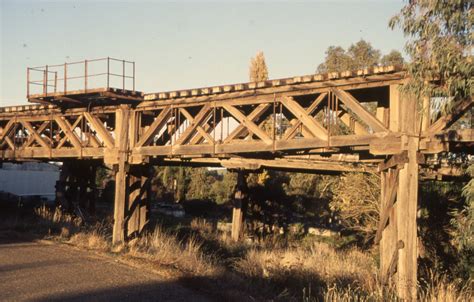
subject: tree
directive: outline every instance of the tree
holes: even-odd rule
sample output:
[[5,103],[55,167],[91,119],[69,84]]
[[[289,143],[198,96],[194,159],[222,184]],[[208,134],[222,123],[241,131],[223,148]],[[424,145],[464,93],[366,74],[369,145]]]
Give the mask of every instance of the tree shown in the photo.
[[[474,35],[472,31],[474,20],[473,8],[474,4],[471,0],[447,0],[443,1],[417,0],[412,0],[395,16],[389,22],[390,28],[400,27],[409,39],[405,46],[411,60],[406,66],[409,77],[408,83],[404,86],[404,90],[413,95],[419,100],[425,97],[440,97],[447,100],[445,111],[449,112],[462,101],[472,101],[472,92],[474,68],[472,50]],[[473,275],[474,251],[473,237],[474,203],[474,185],[471,172],[471,180],[464,188],[465,205],[461,211],[455,211],[451,223],[454,227],[453,236],[453,242],[458,251],[459,264],[467,267],[468,274]],[[474,171],[472,164],[468,172]]]
[[386,66],[392,66],[390,65],[399,66],[403,66],[404,64],[404,59],[402,55],[399,51],[395,50],[393,50],[388,54],[383,56],[381,60],[381,65]]
[[320,64],[317,69],[317,73],[338,72],[349,70],[351,67],[352,61],[351,57],[347,54],[343,48],[339,46],[329,46],[325,53],[326,55],[325,62]]
[[251,82],[257,82],[264,81],[268,80],[268,71],[265,60],[264,53],[261,51],[259,51],[254,58],[251,59],[249,70],[249,77]]
[[365,40],[361,39],[361,40],[354,44],[350,46],[347,52],[351,60],[350,70],[362,69],[378,65],[380,58],[381,54],[380,50],[373,48],[371,44]]
[[361,69],[378,65],[380,62],[380,58],[381,54],[380,50],[376,49],[368,42],[362,39],[349,47],[347,51],[343,48],[339,46],[329,46],[326,52],[325,62],[320,64],[317,69],[317,73],[340,72],[348,70],[352,70]]
[[472,14],[473,2],[469,0],[450,0],[442,1],[419,0],[410,2],[402,8],[401,12],[390,20],[389,25],[392,29],[398,25],[409,39],[406,45],[406,50],[412,60],[407,66],[407,70],[410,77],[405,89],[419,98],[425,96],[431,97],[435,96],[448,98],[450,102],[448,110],[461,100],[471,99],[472,92],[474,68],[472,55],[474,14]]

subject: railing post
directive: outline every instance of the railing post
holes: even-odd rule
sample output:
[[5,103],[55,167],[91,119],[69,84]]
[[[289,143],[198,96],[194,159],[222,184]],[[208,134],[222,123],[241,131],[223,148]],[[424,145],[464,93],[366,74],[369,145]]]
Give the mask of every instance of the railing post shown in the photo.
[[87,69],[88,65],[87,64],[87,60],[83,61],[85,62],[85,92],[87,92],[87,72],[88,74]]
[[27,68],[27,98],[29,97],[30,93],[30,68]]
[[125,91],[125,60],[122,60],[123,64],[123,91]]
[[47,89],[48,75],[47,77],[48,71],[48,66],[46,65],[43,76],[43,94],[47,95]]
[[135,62],[132,63],[133,69],[133,91],[135,91]]
[[64,94],[66,94],[67,88],[67,63],[64,63]]
[[109,84],[110,70],[110,59],[111,58],[107,57],[107,89],[109,88]]
[[58,92],[57,91],[57,71],[55,71],[54,87],[54,93]]

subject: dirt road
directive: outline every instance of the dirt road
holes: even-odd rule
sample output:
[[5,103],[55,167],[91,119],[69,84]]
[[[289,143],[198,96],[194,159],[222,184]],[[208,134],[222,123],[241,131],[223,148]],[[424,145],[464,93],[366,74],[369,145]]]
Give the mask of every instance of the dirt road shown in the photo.
[[7,301],[164,301],[209,301],[204,296],[173,282],[163,280],[156,274],[140,270],[118,262],[112,257],[99,255],[60,244],[49,244],[36,242],[4,243],[0,242],[0,301]]

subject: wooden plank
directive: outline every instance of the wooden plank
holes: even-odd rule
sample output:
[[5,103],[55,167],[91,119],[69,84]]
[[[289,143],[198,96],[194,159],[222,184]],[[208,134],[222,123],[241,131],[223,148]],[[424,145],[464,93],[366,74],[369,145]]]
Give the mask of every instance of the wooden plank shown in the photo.
[[65,135],[69,140],[74,147],[78,149],[82,149],[82,144],[80,140],[77,136],[72,130],[69,123],[63,118],[65,117],[54,116],[54,120],[65,134]]
[[11,120],[10,118],[0,134],[0,141],[3,140],[4,137],[7,136],[7,135],[12,128],[12,126],[16,123],[16,119],[11,118]]
[[[48,121],[44,121],[38,129],[37,131],[40,135],[47,127],[51,123]],[[25,147],[29,147],[34,141],[34,136],[30,136],[23,146]]]
[[434,134],[446,129],[459,119],[463,114],[473,106],[474,102],[471,97],[461,102],[454,108],[452,112],[448,114],[441,117],[430,126],[427,130],[427,134]]
[[112,240],[113,245],[122,244],[125,240],[125,215],[128,186],[127,179],[127,165],[128,157],[127,153],[128,143],[128,133],[129,109],[125,106],[121,106],[116,112],[115,147],[118,151],[117,157],[117,168],[115,176],[115,190],[114,213],[114,220]]
[[[73,124],[70,128],[72,131],[78,126],[81,121],[82,121],[83,117],[82,115],[79,115],[75,122]],[[68,138],[68,136],[66,135],[62,138],[61,139],[56,147],[58,149],[62,147],[67,140]],[[68,123],[66,119],[67,124],[70,125],[69,122]]]
[[100,119],[88,112],[84,112],[83,115],[89,123],[90,124],[90,128],[94,130],[97,134],[97,135],[107,148],[113,148],[114,146],[114,140],[111,135],[105,127],[103,123]]
[[140,226],[140,219],[141,189],[141,178],[140,167],[134,166],[130,166],[130,170],[129,174],[127,178],[128,184],[128,197],[126,200],[128,204],[126,205],[127,211],[126,224],[126,229],[127,237],[135,236],[138,235]]
[[336,88],[330,88],[330,91],[336,95],[338,99],[342,101],[349,109],[361,118],[363,122],[367,124],[375,132],[384,132],[388,131],[388,130],[381,121],[380,121],[374,116],[365,108],[349,93],[340,89]]
[[169,106],[164,108],[141,137],[140,138],[136,144],[137,147],[139,147],[150,144],[150,143],[153,139],[153,137],[156,133],[159,130],[167,123],[171,113],[171,106]]
[[398,239],[404,243],[404,248],[399,251],[397,271],[397,294],[401,299],[410,300],[416,300],[417,284],[417,254],[418,250],[417,246],[418,242],[417,233],[417,215],[418,181],[419,167],[417,161],[417,154],[418,138],[412,137],[408,137],[408,152],[409,162],[405,164],[403,169],[400,170],[397,196],[397,221]]
[[408,162],[408,152],[405,150],[399,154],[395,154],[387,161],[379,164],[378,170],[381,172],[394,167],[398,165],[403,165]]
[[384,192],[385,196],[381,196],[383,201],[381,207],[381,214],[379,220],[379,222],[374,241],[375,245],[379,243],[382,236],[382,233],[386,226],[394,203],[396,199],[397,190],[398,186],[398,179],[399,169],[394,169],[394,172],[388,174],[389,177],[385,180],[386,182]]
[[327,140],[328,134],[326,130],[311,116],[292,98],[288,97],[283,97],[281,103],[304,125],[308,128],[314,136],[322,140]]
[[261,140],[268,144],[272,143],[272,139],[261,129],[252,121],[244,115],[237,109],[234,107],[230,105],[223,104],[223,108],[227,111],[242,124],[251,132],[258,136]]
[[[208,143],[213,144],[215,143],[213,137],[208,133],[199,125],[197,124],[195,128],[197,130],[200,135],[206,139]],[[179,109],[179,110],[185,117],[189,122],[191,125],[195,124],[195,120],[192,116],[186,109],[182,108]]]
[[338,114],[339,119],[357,135],[364,135],[369,134],[365,127],[362,125],[360,123],[344,110],[340,110],[339,115]]
[[4,139],[6,143],[7,143],[11,150],[15,150],[16,149],[14,144],[10,138],[11,137],[5,136]]
[[243,235],[244,223],[247,199],[246,201],[246,195],[244,191],[246,187],[246,179],[243,171],[239,170],[238,172],[236,189],[234,195],[234,201],[232,221],[231,238],[235,241],[239,241]]
[[[293,138],[296,134],[296,130],[302,125],[302,121],[298,119],[294,119],[297,121],[294,123],[292,123],[292,127],[286,130],[284,135],[282,139],[287,140]],[[306,110],[307,115],[312,115],[314,111],[321,103],[326,97],[328,93],[321,93],[311,104]]]
[[[228,143],[234,139],[239,138],[244,135],[248,134],[248,130],[243,124],[239,124],[224,140],[224,143]],[[253,122],[257,119],[260,118],[263,113],[269,108],[271,104],[269,103],[265,103],[267,104],[260,104],[249,114],[247,118],[251,121]]]
[[28,130],[30,136],[31,134],[37,142],[44,148],[50,149],[50,146],[44,141],[42,137],[39,136],[35,129],[34,130],[30,123],[19,119],[20,123]]
[[174,144],[179,145],[184,144],[195,134],[196,128],[202,124],[209,116],[211,109],[212,109],[210,104],[205,104],[207,105],[204,105],[196,116],[190,124],[179,137]]

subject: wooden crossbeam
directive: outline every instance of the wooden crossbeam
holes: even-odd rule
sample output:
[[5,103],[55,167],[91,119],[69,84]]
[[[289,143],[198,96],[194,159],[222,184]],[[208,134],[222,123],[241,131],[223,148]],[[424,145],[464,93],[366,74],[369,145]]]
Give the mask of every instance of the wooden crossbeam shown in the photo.
[[[243,124],[239,124],[224,140],[224,143],[228,143],[234,139],[246,134],[248,134],[248,130]],[[266,104],[259,104],[247,117],[250,121],[254,122],[256,119],[260,118],[263,113],[272,105],[268,103],[264,103]]]
[[10,149],[14,150],[15,148],[15,147],[11,139],[7,136],[5,136],[4,139],[6,143],[7,143],[10,148]]
[[396,273],[399,255],[399,250],[404,248],[405,246],[403,241],[399,240],[392,255],[391,259],[386,272],[384,272],[381,278],[381,284],[383,285],[387,285],[391,277]]
[[104,143],[107,148],[113,148],[114,146],[114,140],[111,135],[107,130],[104,125],[100,119],[88,112],[83,112],[84,116],[89,123],[92,129],[96,132],[98,136]]
[[33,136],[36,141],[43,147],[45,148],[49,148],[50,147],[42,138],[31,125],[30,123],[21,119],[20,118],[20,123],[28,130],[29,134]]
[[13,119],[8,120],[8,121],[5,127],[0,134],[0,141],[6,137],[9,132],[14,124],[15,124],[15,119],[11,118]]
[[385,196],[383,196],[384,203],[381,205],[382,209],[379,222],[374,241],[375,245],[379,243],[382,237],[382,233],[386,226],[394,203],[395,203],[398,187],[398,180],[399,170],[400,169],[396,168],[393,173],[389,173],[387,181],[388,183],[389,190],[385,190]]
[[455,122],[468,110],[473,106],[474,102],[471,97],[468,99],[461,102],[454,108],[452,112],[448,114],[441,117],[428,128],[427,133],[434,134],[441,131],[446,129]]
[[308,128],[308,129],[315,137],[323,140],[327,140],[328,136],[326,129],[319,124],[312,116],[308,114],[306,110],[297,103],[293,98],[289,97],[283,97],[281,102],[297,119],[301,121],[302,124]]
[[[210,134],[199,125],[196,125],[196,129],[199,133],[201,137],[205,137],[209,143],[213,144],[215,143],[214,140]],[[195,120],[189,112],[183,108],[179,108],[180,111],[185,117],[189,122],[189,123],[194,124],[195,122]]]
[[[286,130],[284,135],[282,139],[285,140],[291,139],[296,135],[297,131],[298,128],[302,125],[302,121],[298,119],[295,119],[289,122],[292,124],[292,127]],[[327,95],[327,93],[321,93],[316,99],[316,100],[312,102],[310,106],[305,110],[308,115],[312,115],[314,111],[325,98]],[[305,128],[307,129],[306,125]]]
[[340,110],[339,114],[338,115],[339,118],[345,125],[353,130],[355,134],[360,135],[362,135],[369,134],[365,127],[362,125],[349,114],[344,110]]
[[252,121],[238,110],[238,109],[232,106],[227,104],[223,104],[222,107],[227,111],[251,132],[258,136],[261,140],[268,144],[272,142],[272,140],[269,136]]
[[[82,121],[83,117],[82,115],[79,115],[75,122],[74,122],[72,126],[70,124],[66,119],[66,121],[68,125],[69,125],[71,130],[74,131],[74,130],[79,124]],[[67,141],[68,137],[66,134],[64,137],[62,137],[57,146],[57,148],[61,148],[64,144]]]
[[[44,121],[38,129],[38,134],[41,135],[41,134],[46,128],[50,123],[49,121]],[[28,147],[35,141],[34,136],[30,136],[26,142],[25,141],[24,147]]]
[[63,117],[55,116],[54,119],[55,121],[61,129],[65,134],[65,135],[69,140],[74,147],[78,149],[82,148],[82,144],[80,140],[71,128],[71,126],[67,120]]
[[148,145],[153,139],[153,137],[159,129],[160,129],[165,125],[169,118],[171,113],[171,106],[168,106],[164,108],[152,123],[149,127],[147,131],[143,134],[139,140],[136,145],[136,147],[141,147],[145,145]]
[[211,110],[212,109],[210,104],[205,104],[201,109],[194,119],[190,122],[190,124],[179,137],[174,144],[178,145],[185,144],[190,137],[194,134],[197,128],[198,127],[202,124],[207,117],[208,117]]
[[[189,142],[189,144],[193,145],[202,143],[202,142],[205,138],[204,136],[198,133],[197,135],[192,138]],[[209,131],[213,128],[212,127],[209,122],[207,123],[205,123],[202,127],[203,131],[207,133],[211,132],[213,131]],[[215,139],[211,140],[214,141],[214,140]]]
[[365,108],[349,93],[343,90],[336,88],[330,88],[330,91],[353,112],[361,118],[363,122],[367,124],[375,132],[380,132],[389,131],[384,125],[381,121],[380,121]]

